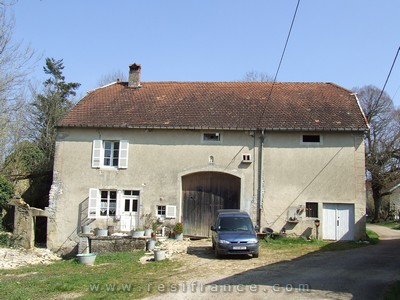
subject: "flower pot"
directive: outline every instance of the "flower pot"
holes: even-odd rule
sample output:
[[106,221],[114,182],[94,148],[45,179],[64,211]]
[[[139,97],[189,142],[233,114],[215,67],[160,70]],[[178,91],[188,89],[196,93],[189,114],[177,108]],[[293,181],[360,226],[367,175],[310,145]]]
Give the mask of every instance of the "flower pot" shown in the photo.
[[108,236],[108,230],[106,229],[97,229],[96,234],[98,236]]
[[90,226],[88,225],[83,225],[82,228],[82,234],[90,234]]
[[153,250],[155,247],[156,241],[152,239],[150,240],[148,240],[146,244],[147,251]]
[[165,258],[165,250],[154,250],[154,260],[157,261],[164,260]]
[[175,234],[175,239],[178,240],[183,240],[183,233],[179,233],[181,234]]
[[95,261],[96,255],[95,253],[83,253],[81,254],[77,254],[76,257],[79,263],[87,265],[93,265]]
[[107,227],[108,231],[108,233],[111,237],[112,233],[113,235],[115,231],[114,226],[109,226]]
[[142,230],[136,230],[132,232],[132,236],[135,237],[145,236],[144,235],[145,232]]

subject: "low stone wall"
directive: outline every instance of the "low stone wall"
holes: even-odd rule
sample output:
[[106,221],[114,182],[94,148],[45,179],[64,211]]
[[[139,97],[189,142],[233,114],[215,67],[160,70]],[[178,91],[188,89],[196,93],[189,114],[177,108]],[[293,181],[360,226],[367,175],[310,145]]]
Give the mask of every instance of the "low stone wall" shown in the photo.
[[124,252],[129,252],[137,250],[145,250],[146,246],[146,239],[141,237],[133,237],[129,236],[125,237],[105,236],[87,236],[89,244],[89,249],[91,253],[101,253]]

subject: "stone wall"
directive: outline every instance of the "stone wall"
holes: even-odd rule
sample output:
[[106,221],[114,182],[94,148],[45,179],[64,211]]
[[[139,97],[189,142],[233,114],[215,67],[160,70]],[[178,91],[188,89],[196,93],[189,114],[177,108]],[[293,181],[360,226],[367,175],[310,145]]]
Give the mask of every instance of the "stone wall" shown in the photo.
[[129,252],[137,250],[145,250],[146,246],[146,239],[142,238],[126,237],[120,237],[106,236],[102,237],[96,236],[88,236],[90,252],[93,253],[101,253],[124,252]]

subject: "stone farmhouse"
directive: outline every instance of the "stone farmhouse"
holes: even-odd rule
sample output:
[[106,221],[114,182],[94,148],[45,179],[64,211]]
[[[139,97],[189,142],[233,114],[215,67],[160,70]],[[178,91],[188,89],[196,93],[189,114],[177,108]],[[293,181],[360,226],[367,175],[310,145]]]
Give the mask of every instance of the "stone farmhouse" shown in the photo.
[[210,237],[210,227],[216,210],[224,208],[240,209],[249,212],[255,223],[265,232],[268,228],[288,234],[314,236],[329,240],[349,240],[365,238],[366,193],[365,188],[364,133],[369,128],[355,94],[333,83],[275,82],[140,82],[140,65],[134,64],[130,66],[129,82],[117,82],[92,90],[59,122],[54,169],[54,177],[48,209],[48,248],[63,253],[72,253],[78,244],[82,226],[89,225],[92,229],[113,226],[116,231],[129,233],[133,229],[144,226],[145,217],[150,215],[167,224],[183,222],[185,236]]

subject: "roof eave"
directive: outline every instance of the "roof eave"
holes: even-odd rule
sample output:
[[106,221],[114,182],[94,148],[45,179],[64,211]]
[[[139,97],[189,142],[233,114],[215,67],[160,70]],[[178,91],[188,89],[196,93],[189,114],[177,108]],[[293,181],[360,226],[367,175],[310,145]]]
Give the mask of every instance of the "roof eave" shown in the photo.
[[366,127],[348,127],[328,128],[306,127],[293,127],[289,128],[277,127],[259,127],[255,128],[251,127],[226,127],[204,126],[192,126],[178,125],[176,126],[168,125],[121,125],[79,124],[65,124],[63,125],[59,125],[58,128],[109,128],[132,129],[155,129],[190,130],[226,130],[249,131],[249,130],[256,131],[288,131],[297,132],[302,131],[325,132],[364,132],[369,129]]

